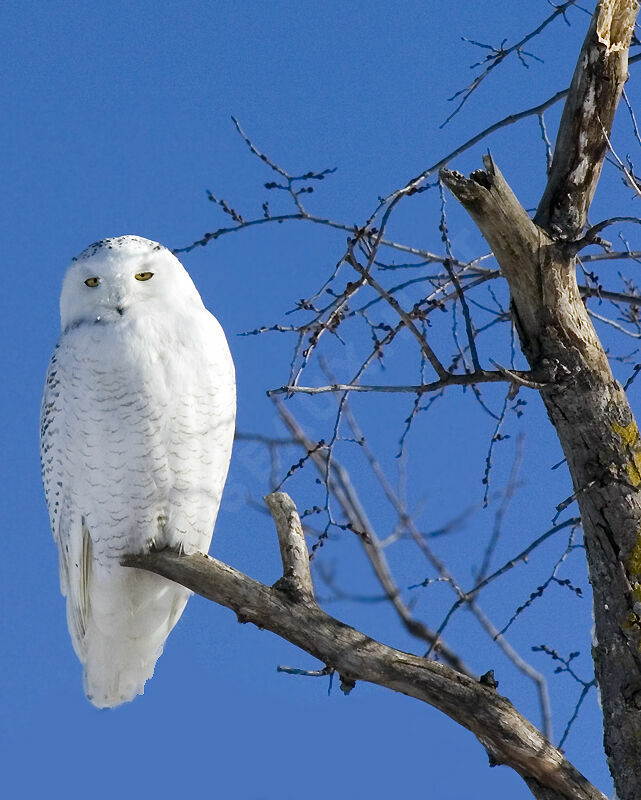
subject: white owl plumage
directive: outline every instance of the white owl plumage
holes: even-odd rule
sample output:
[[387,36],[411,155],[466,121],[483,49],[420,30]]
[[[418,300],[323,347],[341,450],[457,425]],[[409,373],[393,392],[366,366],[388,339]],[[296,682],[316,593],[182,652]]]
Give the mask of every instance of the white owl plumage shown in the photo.
[[185,588],[152,573],[120,566],[121,555],[170,546],[185,552],[208,551],[230,460],[235,420],[235,373],[223,329],[205,307],[189,275],[169,250],[154,242],[133,235],[98,241],[74,260],[65,275],[60,302],[62,331],[48,368],[41,413],[41,452],[43,479],[53,534],[59,550],[61,590],[66,597],[68,625],[75,650],[83,666],[85,694],[97,708],[113,707],[143,693],[166,639],[185,607],[190,592]]

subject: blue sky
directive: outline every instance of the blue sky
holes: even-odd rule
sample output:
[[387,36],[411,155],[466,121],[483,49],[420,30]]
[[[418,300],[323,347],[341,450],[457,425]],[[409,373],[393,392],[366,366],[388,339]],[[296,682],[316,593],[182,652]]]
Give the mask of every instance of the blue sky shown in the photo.
[[[351,223],[363,221],[382,196],[503,115],[541,101],[568,84],[588,17],[576,10],[570,28],[559,20],[531,48],[545,63],[504,63],[445,130],[438,127],[452,108],[446,99],[471,80],[469,65],[485,54],[460,40],[462,36],[496,44],[529,31],[551,11],[547,2],[275,2],[9,2],[0,9],[3,31],[1,235],[5,281],[3,300],[2,499],[0,509],[4,554],[0,568],[3,646],[0,650],[0,791],[7,796],[41,797],[175,796],[176,792],[250,800],[409,796],[528,798],[526,786],[507,769],[488,769],[486,755],[473,737],[424,705],[360,683],[348,698],[322,681],[279,675],[276,664],[314,668],[313,659],[269,634],[237,624],[232,613],[194,597],[169,641],[143,698],[115,712],[97,712],[83,698],[80,672],[68,636],[39,474],[37,431],[41,387],[50,353],[58,334],[58,293],[70,258],[96,239],[133,232],[178,248],[229,221],[204,193],[209,188],[248,215],[260,215],[271,173],[249,154],[229,119],[233,113],[260,147],[292,172],[337,167],[308,203],[314,211]],[[265,391],[286,381],[292,341],[280,336],[240,337],[238,333],[283,320],[295,301],[318,287],[344,249],[345,235],[299,224],[258,228],[223,238],[182,258],[206,302],[227,331],[238,372],[239,430],[281,434]],[[482,497],[483,459],[493,427],[468,395],[456,395],[416,422],[410,465],[426,479],[411,490],[427,494],[424,524],[434,528]],[[235,449],[228,489],[214,539],[213,552],[254,577],[272,583],[278,576],[276,541],[268,519],[245,503],[267,492],[268,461],[259,447],[243,442]],[[511,536],[499,554],[508,556],[548,527],[555,505],[571,493],[568,476],[549,470],[562,457],[536,398],[529,397],[524,494],[509,520]],[[589,604],[560,591],[513,629],[513,644],[524,653],[540,642],[589,655]],[[535,204],[544,180],[543,146],[534,120],[517,132],[500,132],[491,142],[492,151],[526,208]],[[451,639],[471,647],[470,663],[479,672],[496,666],[502,690],[537,721],[530,685],[508,668],[464,614]],[[378,449],[391,454],[411,400],[358,398],[353,404]],[[594,691],[566,748],[578,767],[607,791]],[[398,647],[416,648],[386,607],[337,602],[329,611]],[[441,252],[436,201],[425,196],[394,222],[393,236]],[[489,610],[504,622],[557,556],[550,555],[488,597]],[[372,591],[371,574],[348,536],[330,542],[322,556],[359,590]],[[579,689],[540,658],[535,665],[550,677],[559,737]],[[486,515],[442,546],[442,554],[456,564],[461,552],[474,552],[493,518]],[[297,399],[291,406],[319,437],[327,430],[332,400]],[[448,201],[460,259],[482,247],[471,223]],[[375,485],[364,477],[357,483],[382,534],[394,525]],[[402,547],[391,559],[404,588],[427,574]],[[302,508],[317,501],[312,473],[287,485]],[[519,424],[513,414],[508,423],[513,438],[497,461],[497,486],[510,469]],[[415,595],[417,610],[436,625],[446,600]],[[453,163],[461,171],[478,167],[485,144]],[[571,574],[589,593],[580,553]],[[387,375],[406,372],[403,349]],[[600,207],[619,202],[602,191]],[[346,444],[345,462],[359,469]],[[547,120],[552,132],[559,116],[555,110]]]

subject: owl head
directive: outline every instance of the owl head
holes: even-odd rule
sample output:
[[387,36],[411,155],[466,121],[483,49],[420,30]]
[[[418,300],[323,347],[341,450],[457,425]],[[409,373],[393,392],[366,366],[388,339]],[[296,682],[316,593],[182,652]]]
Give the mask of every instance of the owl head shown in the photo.
[[60,301],[61,324],[63,331],[83,323],[116,322],[128,314],[153,307],[154,312],[164,308],[169,312],[195,304],[202,307],[202,301],[189,275],[175,256],[162,245],[138,236],[128,235],[99,241],[91,245],[73,260],[64,278]]

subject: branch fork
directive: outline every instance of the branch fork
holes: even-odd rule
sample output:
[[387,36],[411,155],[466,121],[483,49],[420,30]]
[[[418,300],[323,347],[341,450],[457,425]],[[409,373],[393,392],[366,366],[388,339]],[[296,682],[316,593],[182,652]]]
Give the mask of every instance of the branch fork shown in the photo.
[[284,575],[272,588],[260,583],[212,557],[201,554],[186,555],[167,550],[125,556],[120,562],[125,566],[148,570],[177,582],[209,599],[233,610],[241,620],[271,631],[311,654],[341,676],[341,688],[346,693],[360,680],[376,684],[418,699],[442,711],[474,734],[496,763],[509,765],[521,775],[529,786],[544,787],[536,796],[548,800],[605,800],[604,795],[588,782],[540,732],[491,686],[441,663],[400,651],[379,642],[325,613],[314,600],[307,551],[296,507],[287,494],[278,491],[265,499],[277,527]]
[[314,601],[314,592],[310,569],[310,560],[299,515],[295,505],[289,495],[283,492],[274,492],[264,498],[276,526],[283,569],[283,575],[272,587],[288,593],[294,598],[301,601]]

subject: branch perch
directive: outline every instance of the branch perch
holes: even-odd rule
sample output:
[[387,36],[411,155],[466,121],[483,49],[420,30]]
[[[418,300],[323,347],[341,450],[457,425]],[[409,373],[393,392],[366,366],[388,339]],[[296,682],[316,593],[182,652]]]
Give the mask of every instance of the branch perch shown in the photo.
[[268,629],[314,656],[329,667],[337,670],[345,682],[366,681],[406,694],[437,708],[472,732],[486,749],[493,763],[509,765],[523,777],[531,788],[542,787],[534,796],[556,800],[605,800],[605,796],[589,783],[540,732],[494,689],[445,665],[400,651],[376,641],[325,613],[313,600],[307,562],[307,552],[294,503],[285,493],[275,493],[266,500],[277,527],[287,587],[293,574],[306,589],[297,595],[285,590],[281,579],[272,587],[261,584],[222,562],[203,554],[181,555],[168,550],[125,556],[121,563],[126,566],[149,570],[181,584],[210,600],[235,611],[240,622],[250,622],[262,629]]

